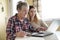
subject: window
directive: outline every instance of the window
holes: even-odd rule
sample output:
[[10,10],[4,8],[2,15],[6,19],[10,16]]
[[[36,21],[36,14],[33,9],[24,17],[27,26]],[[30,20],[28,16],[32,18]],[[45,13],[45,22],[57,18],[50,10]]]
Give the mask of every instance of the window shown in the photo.
[[45,20],[56,19],[60,19],[60,0],[41,0],[42,10],[42,19]]

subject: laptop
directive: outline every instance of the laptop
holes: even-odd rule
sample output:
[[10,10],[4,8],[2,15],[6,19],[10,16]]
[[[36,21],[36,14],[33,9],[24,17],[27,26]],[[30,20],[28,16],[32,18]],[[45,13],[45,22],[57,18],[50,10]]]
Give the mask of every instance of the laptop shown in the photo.
[[51,35],[55,32],[59,25],[58,24],[56,21],[53,21],[51,25],[49,26],[51,27],[47,27],[49,28],[45,31],[35,32],[31,34],[31,36],[38,37],[43,37]]
[[48,32],[44,31],[45,32],[41,31],[43,32],[36,32],[31,34],[31,36],[38,37],[43,37],[48,36],[54,34],[52,32]]

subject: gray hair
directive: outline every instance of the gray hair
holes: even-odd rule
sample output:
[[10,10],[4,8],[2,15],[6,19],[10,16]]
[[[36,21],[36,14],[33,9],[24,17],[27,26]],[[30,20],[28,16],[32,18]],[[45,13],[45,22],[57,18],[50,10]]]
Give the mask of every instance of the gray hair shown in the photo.
[[20,9],[21,11],[22,7],[23,6],[29,7],[27,6],[29,5],[25,2],[19,1],[17,5],[17,10]]

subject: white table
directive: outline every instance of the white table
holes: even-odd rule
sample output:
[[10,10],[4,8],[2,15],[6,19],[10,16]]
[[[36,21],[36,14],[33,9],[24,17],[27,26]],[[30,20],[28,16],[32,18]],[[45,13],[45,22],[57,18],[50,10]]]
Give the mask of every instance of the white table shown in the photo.
[[14,40],[58,40],[57,36],[54,34],[49,36],[43,37],[23,37],[25,38],[16,37],[16,39]]
[[55,34],[48,36],[44,37],[45,40],[58,40],[58,39],[56,35],[57,34]]

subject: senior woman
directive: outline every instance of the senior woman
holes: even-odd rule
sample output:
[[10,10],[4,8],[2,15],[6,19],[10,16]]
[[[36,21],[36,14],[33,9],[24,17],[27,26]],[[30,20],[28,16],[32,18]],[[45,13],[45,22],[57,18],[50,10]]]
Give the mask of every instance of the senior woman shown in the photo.
[[10,18],[9,19],[7,24],[6,31],[7,37],[6,35],[6,40],[15,40],[16,37],[22,37],[26,35],[26,31],[25,33],[26,29],[28,31],[34,31],[34,29],[27,18],[26,18],[28,11],[28,6],[26,2],[23,2],[19,1],[17,5],[17,11],[19,12]]

